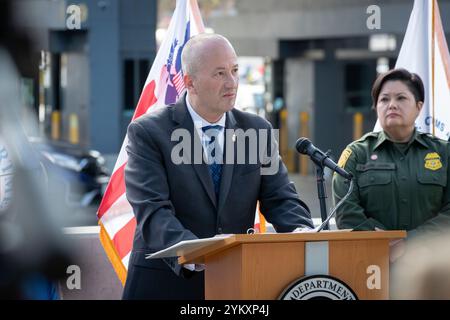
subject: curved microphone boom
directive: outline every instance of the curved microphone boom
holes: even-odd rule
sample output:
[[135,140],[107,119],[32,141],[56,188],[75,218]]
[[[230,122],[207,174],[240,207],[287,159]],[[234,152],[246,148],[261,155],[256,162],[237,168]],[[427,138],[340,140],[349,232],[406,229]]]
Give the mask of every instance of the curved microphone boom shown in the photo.
[[352,174],[347,172],[336,164],[328,155],[313,145],[309,139],[302,137],[297,140],[296,145],[296,149],[299,153],[307,155],[311,158],[313,162],[323,167],[327,167],[338,174],[347,179],[350,180],[353,178]]

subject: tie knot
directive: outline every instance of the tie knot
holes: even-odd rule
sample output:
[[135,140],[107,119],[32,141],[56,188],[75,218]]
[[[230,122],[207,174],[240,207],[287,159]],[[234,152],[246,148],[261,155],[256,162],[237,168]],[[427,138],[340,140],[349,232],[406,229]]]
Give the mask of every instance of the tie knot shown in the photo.
[[202,127],[202,131],[205,133],[211,131],[213,132],[211,133],[216,133],[216,132],[221,130],[222,128],[222,126],[218,125],[210,125]]
[[205,135],[211,138],[212,137],[214,137],[218,136],[219,132],[222,130],[222,126],[218,125],[210,125],[202,127],[202,129],[203,133],[207,134]]

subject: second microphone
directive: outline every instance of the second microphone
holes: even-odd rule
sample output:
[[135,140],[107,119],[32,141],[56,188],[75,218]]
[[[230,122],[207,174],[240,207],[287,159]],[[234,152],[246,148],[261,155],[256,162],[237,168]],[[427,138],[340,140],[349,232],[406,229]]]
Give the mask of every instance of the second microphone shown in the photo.
[[297,140],[296,145],[296,150],[302,154],[309,155],[313,162],[328,168],[349,180],[353,178],[352,174],[347,172],[336,164],[333,160],[321,150],[314,146],[310,140],[306,138],[302,137]]

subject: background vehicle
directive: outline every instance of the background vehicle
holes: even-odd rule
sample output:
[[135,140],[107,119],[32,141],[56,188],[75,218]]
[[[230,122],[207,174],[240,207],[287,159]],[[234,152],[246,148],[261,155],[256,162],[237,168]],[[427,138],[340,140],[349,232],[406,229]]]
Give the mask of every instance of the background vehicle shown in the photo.
[[95,150],[85,150],[77,146],[64,142],[43,140],[39,138],[30,138],[30,142],[32,146],[38,153],[42,164],[45,168],[48,184],[49,192],[53,193],[57,196],[63,197],[64,207],[68,210],[66,220],[69,225],[97,225],[96,212],[101,200],[110,177],[105,166],[105,160],[101,154]]

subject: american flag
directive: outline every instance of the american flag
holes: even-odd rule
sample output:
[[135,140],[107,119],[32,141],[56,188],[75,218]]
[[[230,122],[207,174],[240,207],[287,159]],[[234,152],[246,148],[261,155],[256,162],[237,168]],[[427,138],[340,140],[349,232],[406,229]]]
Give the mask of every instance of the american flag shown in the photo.
[[183,79],[183,74],[181,69],[174,77],[173,79],[173,83],[175,86],[176,90],[178,94],[181,94],[185,88],[184,82]]
[[[175,95],[170,84],[170,76],[167,71],[171,66],[166,65],[168,61],[177,61],[180,57],[183,46],[190,37],[204,31],[204,27],[196,0],[177,0],[176,6],[166,37],[160,47],[149,73],[134,114],[133,120],[159,107],[175,102],[184,88],[184,84],[180,65],[173,79],[176,91]],[[127,201],[125,193],[124,171],[128,158],[125,148],[128,142],[127,135],[125,137],[109,183],[97,213],[100,227],[100,240],[121,282],[125,283],[129,259],[132,247],[136,222],[131,205]]]

